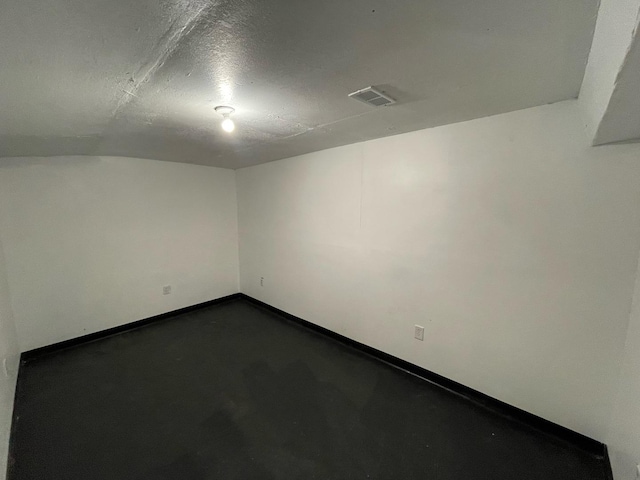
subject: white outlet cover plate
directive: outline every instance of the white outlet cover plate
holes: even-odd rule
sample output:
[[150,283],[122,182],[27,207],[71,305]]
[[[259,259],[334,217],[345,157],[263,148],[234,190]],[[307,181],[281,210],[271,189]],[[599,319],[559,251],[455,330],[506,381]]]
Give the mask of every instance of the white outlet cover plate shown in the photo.
[[414,338],[415,338],[422,341],[424,340],[424,327],[419,325],[415,325],[415,329]]

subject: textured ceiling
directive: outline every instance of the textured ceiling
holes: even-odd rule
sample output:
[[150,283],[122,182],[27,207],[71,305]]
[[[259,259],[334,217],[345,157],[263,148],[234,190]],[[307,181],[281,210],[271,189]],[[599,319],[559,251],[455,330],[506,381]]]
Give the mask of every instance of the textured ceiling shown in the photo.
[[[597,0],[329,0],[317,1],[261,0],[4,0],[0,24],[0,156],[81,155],[120,155],[236,168],[377,137],[476,118],[576,97],[583,77],[597,13]],[[398,100],[397,105],[375,108],[348,98],[347,93],[374,84]],[[214,106],[222,104],[235,106],[236,131],[231,135],[222,132]]]

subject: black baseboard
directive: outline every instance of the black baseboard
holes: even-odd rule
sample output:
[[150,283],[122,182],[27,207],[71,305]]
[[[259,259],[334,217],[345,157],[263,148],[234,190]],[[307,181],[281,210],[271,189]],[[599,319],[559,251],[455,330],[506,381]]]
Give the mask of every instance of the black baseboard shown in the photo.
[[37,358],[69,348],[99,340],[104,338],[140,328],[155,322],[161,321],[178,315],[187,313],[214,305],[237,299],[242,298],[242,294],[236,293],[231,295],[175,310],[154,316],[93,333],[74,338],[28,351],[21,354],[21,363],[28,362]]
[[257,307],[265,309],[299,325],[312,330],[357,350],[384,363],[412,374],[448,390],[498,414],[508,417],[538,431],[545,433],[606,460],[610,469],[606,445],[591,438],[499,400],[428,370],[310,322],[302,319],[245,294],[237,293],[231,295],[108,329],[25,352],[21,356],[21,364],[55,352],[146,326],[152,323],[171,318],[175,316],[237,299],[243,299]]
[[288,313],[245,294],[239,295],[251,303],[296,323],[358,350],[387,364],[417,376],[429,382],[444,388],[500,415],[508,417],[536,430],[552,436],[561,441],[571,444],[600,458],[604,458],[608,461],[606,445],[596,440],[504,402],[416,365],[349,338]]

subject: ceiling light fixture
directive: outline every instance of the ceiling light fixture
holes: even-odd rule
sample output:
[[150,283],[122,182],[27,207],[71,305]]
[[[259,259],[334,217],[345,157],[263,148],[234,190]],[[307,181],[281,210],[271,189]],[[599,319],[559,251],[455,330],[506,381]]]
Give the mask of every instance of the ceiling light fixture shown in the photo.
[[221,124],[223,130],[229,133],[233,132],[235,128],[235,125],[233,121],[230,117],[235,111],[235,109],[231,107],[227,106],[219,106],[215,107],[215,111],[223,116],[223,120]]

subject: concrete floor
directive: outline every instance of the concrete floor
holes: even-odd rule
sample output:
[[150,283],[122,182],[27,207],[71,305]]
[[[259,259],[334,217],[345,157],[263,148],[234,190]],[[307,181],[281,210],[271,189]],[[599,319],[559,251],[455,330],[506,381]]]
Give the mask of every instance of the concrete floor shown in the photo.
[[21,367],[16,407],[9,480],[101,480],[308,479],[585,480],[606,478],[604,460],[470,402],[446,390],[383,363],[239,298],[165,320],[145,327],[34,359]]

